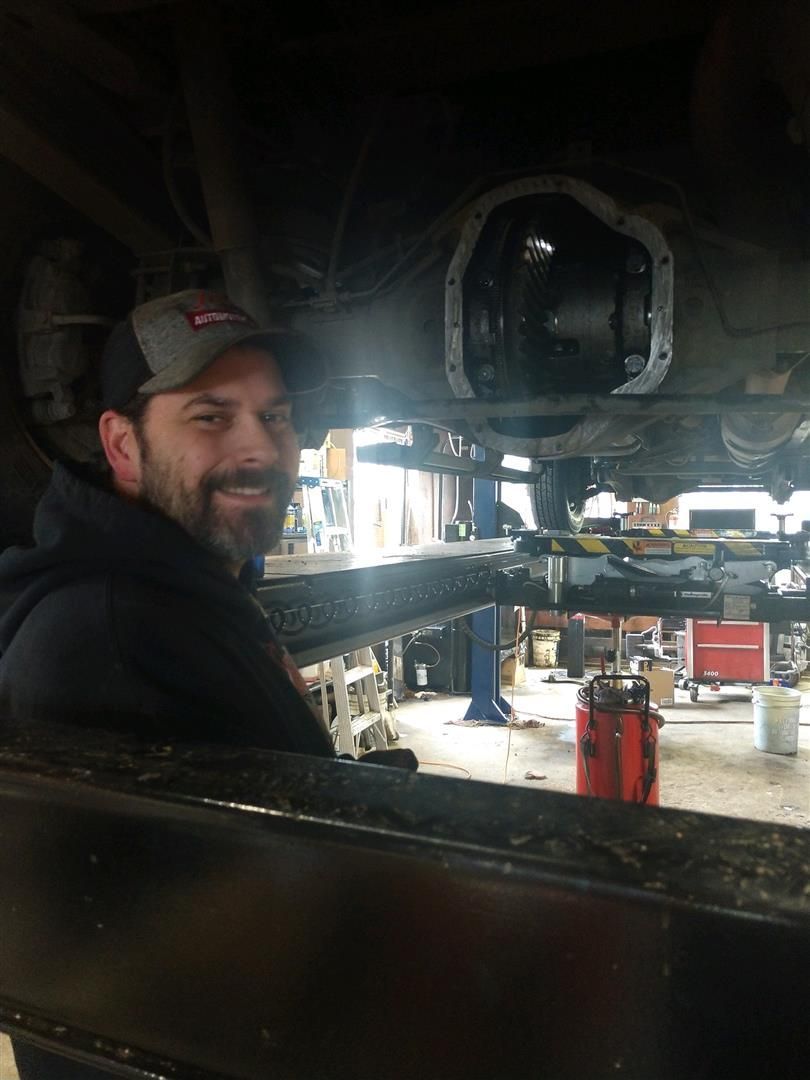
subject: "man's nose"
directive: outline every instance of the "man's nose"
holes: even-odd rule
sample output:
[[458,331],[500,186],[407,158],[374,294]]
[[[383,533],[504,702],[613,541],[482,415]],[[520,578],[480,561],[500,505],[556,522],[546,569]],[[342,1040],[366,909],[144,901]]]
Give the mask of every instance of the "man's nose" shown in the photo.
[[236,434],[236,442],[234,450],[241,462],[259,464],[264,466],[273,464],[279,459],[280,449],[278,440],[279,436],[261,417],[244,417],[238,426]]

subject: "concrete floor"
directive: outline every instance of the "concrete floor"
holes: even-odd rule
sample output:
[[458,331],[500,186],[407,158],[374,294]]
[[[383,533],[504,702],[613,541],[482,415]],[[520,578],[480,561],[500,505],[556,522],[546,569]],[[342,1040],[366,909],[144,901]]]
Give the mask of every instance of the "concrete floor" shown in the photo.
[[[661,710],[668,722],[661,732],[660,788],[662,805],[806,827],[810,826],[810,680],[799,688],[804,691],[798,755],[790,757],[763,753],[753,748],[753,710],[750,691],[730,686],[717,693],[702,689],[699,702],[693,705],[686,692],[676,691],[676,705]],[[429,701],[406,700],[396,713],[401,745],[412,748],[422,763],[422,771],[439,775],[464,777],[468,771],[475,780],[570,792],[575,790],[574,707],[577,685],[543,683],[548,671],[527,669],[527,686],[515,688],[514,706],[520,720],[536,719],[545,726],[533,728],[467,727],[452,724],[463,717],[470,699],[440,695]],[[525,779],[529,770],[545,779]],[[510,702],[512,688],[505,689],[504,696]]]
[[[661,804],[667,806],[806,827],[810,826],[810,681],[801,686],[804,692],[798,755],[790,758],[754,750],[751,696],[743,689],[730,688],[717,693],[702,691],[699,703],[691,703],[686,692],[676,691],[676,705],[662,710],[668,722],[661,734]],[[430,701],[408,700],[396,712],[401,746],[411,747],[420,759],[422,772],[453,777],[519,785],[546,790],[574,792],[575,768],[573,709],[577,687],[570,684],[548,685],[541,680],[549,673],[529,668],[526,686],[515,689],[514,706],[520,720],[538,720],[542,728],[466,727],[449,723],[463,718],[470,699],[440,695]],[[7,1038],[0,1035],[0,1080],[18,1080]],[[530,770],[544,779],[525,779]],[[511,688],[503,695],[511,701]]]

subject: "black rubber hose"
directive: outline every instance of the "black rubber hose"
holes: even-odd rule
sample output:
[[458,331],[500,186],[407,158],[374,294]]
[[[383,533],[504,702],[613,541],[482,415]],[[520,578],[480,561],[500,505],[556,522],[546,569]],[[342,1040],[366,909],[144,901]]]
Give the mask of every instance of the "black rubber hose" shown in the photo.
[[516,647],[525,641],[534,628],[537,616],[537,612],[533,610],[526,629],[516,640],[512,639],[506,644],[494,644],[485,640],[471,630],[466,620],[470,616],[466,616],[459,620],[460,628],[464,634],[485,650],[493,652],[500,652],[507,651]]

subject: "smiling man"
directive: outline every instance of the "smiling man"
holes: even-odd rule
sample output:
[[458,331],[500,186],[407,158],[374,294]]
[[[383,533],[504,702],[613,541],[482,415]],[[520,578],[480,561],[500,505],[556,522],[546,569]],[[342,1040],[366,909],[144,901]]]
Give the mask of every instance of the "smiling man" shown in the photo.
[[106,461],[105,476],[59,464],[36,512],[33,549],[9,549],[0,559],[0,592],[8,604],[0,625],[0,724],[8,717],[23,723],[70,723],[162,739],[191,739],[330,756],[332,740],[301,694],[303,683],[289,657],[277,645],[260,606],[238,577],[247,560],[277,544],[298,470],[297,414],[303,403],[324,386],[323,362],[307,340],[286,331],[265,331],[224,297],[189,290],[143,304],[112,332],[102,361],[100,437]]
[[[226,298],[185,291],[142,305],[112,332],[102,362],[103,411],[98,428],[107,464],[104,476],[58,465],[35,517],[35,548],[11,549],[0,556],[0,594],[9,606],[0,622],[0,724],[9,719],[25,724],[58,723],[110,730],[164,742],[197,741],[332,756],[331,738],[303,697],[305,685],[290,658],[275,641],[261,607],[238,577],[246,561],[276,544],[298,472],[297,412],[325,383],[322,361],[307,340],[283,331],[263,331]],[[21,1080],[99,1080],[108,1074],[17,1041],[14,1048]],[[415,769],[418,762],[410,750],[372,751],[364,761]]]

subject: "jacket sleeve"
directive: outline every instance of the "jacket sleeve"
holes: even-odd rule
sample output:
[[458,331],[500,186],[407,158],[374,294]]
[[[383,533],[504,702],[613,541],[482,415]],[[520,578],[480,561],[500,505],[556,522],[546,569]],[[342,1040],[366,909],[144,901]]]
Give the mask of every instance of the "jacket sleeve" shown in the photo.
[[144,705],[156,704],[162,722],[171,726],[175,736],[294,752],[332,756],[331,742],[323,727],[289,681],[285,672],[274,664],[249,627],[236,626],[213,607],[199,601],[124,579],[113,583],[110,601],[110,625],[115,641],[117,665],[126,684],[141,689],[146,698]]
[[44,598],[26,619],[0,664],[0,707],[18,721],[71,723],[152,738],[215,742],[326,756],[332,755],[331,741],[313,714],[265,654],[256,638],[220,620],[216,611],[165,590],[113,576],[67,585]]

